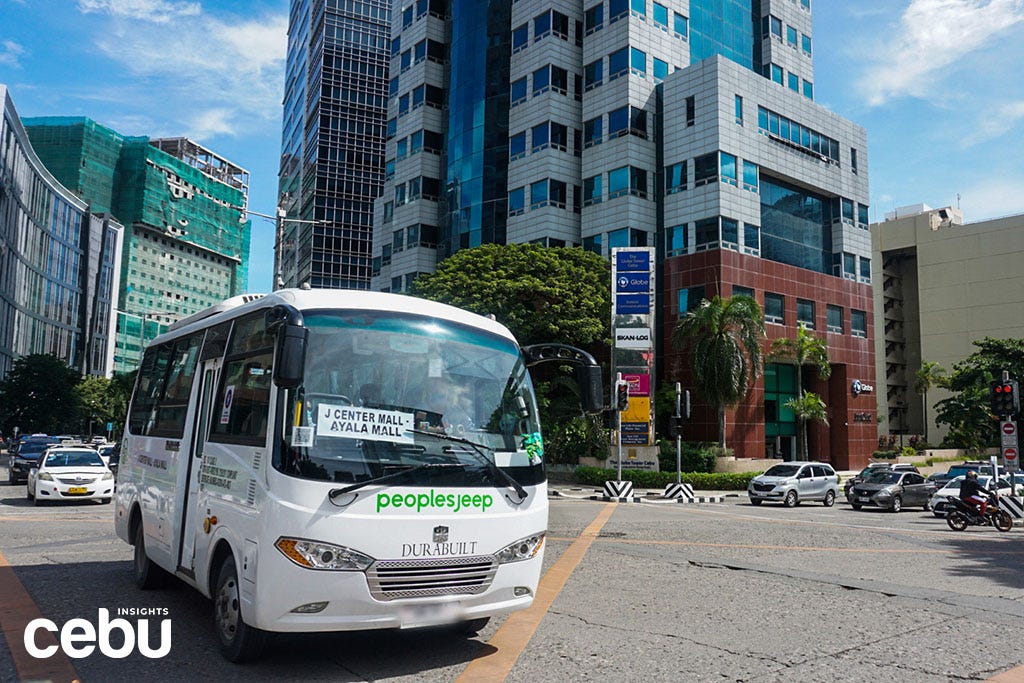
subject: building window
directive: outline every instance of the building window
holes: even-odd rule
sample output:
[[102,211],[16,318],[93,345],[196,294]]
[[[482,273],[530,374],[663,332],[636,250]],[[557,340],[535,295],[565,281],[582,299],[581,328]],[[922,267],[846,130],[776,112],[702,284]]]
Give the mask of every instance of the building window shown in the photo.
[[643,109],[630,106],[630,134],[646,139],[648,135],[647,122],[647,112]]
[[760,226],[744,222],[744,253],[759,255],[760,249]]
[[657,82],[663,81],[667,77],[668,71],[668,63],[656,57],[653,57],[653,64],[652,75]]
[[630,181],[629,166],[625,166],[611,170],[608,175],[609,195],[609,200],[629,193],[629,183]]
[[722,182],[734,186],[738,186],[737,167],[737,156],[723,152],[720,152],[720,167],[721,173],[720,178]]
[[648,195],[647,182],[647,170],[637,168],[630,166],[630,194],[642,198],[646,199]]
[[797,324],[811,330],[815,329],[815,302],[809,300],[797,299]]
[[626,73],[629,68],[629,48],[625,47],[614,52],[609,55],[609,80],[613,80]]
[[608,232],[608,245],[610,250],[615,248],[632,246],[629,243],[629,231],[627,227]]
[[729,218],[721,217],[721,241],[724,247],[737,251],[739,250],[739,224],[737,220]]
[[802,48],[803,52],[809,56],[812,54],[812,44],[811,37],[805,34],[801,34],[801,38]]
[[786,41],[788,45],[795,48],[797,45],[797,39],[798,33],[795,27],[788,25],[786,27]]
[[733,284],[732,289],[732,296],[746,296],[755,299],[755,289]]
[[769,71],[770,79],[775,82],[779,84],[783,84],[783,77],[784,71],[781,66],[780,66],[773,63],[769,65]]
[[687,127],[695,125],[695,96],[689,96],[685,99],[686,117],[686,123]]
[[525,131],[510,137],[509,147],[510,161],[523,157],[526,153],[526,134]]
[[687,189],[687,165],[686,161],[682,161],[665,167],[665,190],[666,194],[671,194],[682,191]]
[[646,53],[636,48],[630,48],[630,65],[632,73],[637,75],[646,76]]
[[718,248],[719,244],[719,222],[717,217],[713,218],[703,219],[695,222],[695,251],[701,251],[711,249]]
[[599,255],[603,255],[602,244],[602,235],[599,234],[583,238],[583,248],[586,250]]
[[680,289],[678,292],[678,313],[683,314],[688,313],[696,309],[706,297],[706,287],[703,285]]
[[718,152],[708,154],[697,157],[694,160],[695,169],[694,180],[695,187],[699,187],[708,183],[716,181],[718,176]]
[[585,16],[584,23],[586,34],[589,35],[595,31],[600,30],[603,26],[603,3],[599,3],[585,11]]
[[609,0],[609,23],[614,23],[628,14],[628,4],[627,0]]
[[613,139],[629,133],[629,107],[625,106],[609,112],[609,139]]
[[738,125],[743,125],[743,99],[738,93],[735,97],[735,120]]
[[858,172],[858,158],[857,149],[850,147],[851,165],[851,169],[852,173],[857,174]]
[[548,180],[544,179],[530,184],[531,203],[530,208],[535,209],[543,207],[548,205],[549,201],[548,186],[549,188]]
[[687,224],[675,226],[667,229],[665,234],[666,240],[665,248],[667,256],[673,256],[685,254],[687,250]]
[[799,93],[800,89],[800,79],[798,75],[794,73],[790,72],[787,75],[787,81],[789,89],[795,92]]
[[673,31],[675,36],[685,40],[688,36],[688,18],[675,12],[673,14]]
[[508,196],[509,216],[515,216],[524,213],[525,207],[525,187],[520,187],[509,191]]
[[603,80],[603,59],[599,59],[584,66],[584,89],[588,91],[601,85]]
[[510,102],[512,106],[517,104],[526,100],[527,96],[527,77],[523,77],[511,83],[510,96]]
[[529,28],[528,24],[523,24],[512,31],[512,52],[515,53],[527,47],[529,40]]
[[532,93],[535,96],[547,91],[550,86],[550,66],[545,66],[540,69],[534,71],[532,77],[533,86]]
[[534,18],[534,42],[538,41],[551,33],[551,11],[547,11],[542,14]]
[[603,139],[603,117],[599,116],[584,122],[584,147],[587,148],[601,143]]
[[844,332],[843,323],[843,310],[841,307],[833,305],[826,305],[827,319],[827,332],[841,334]]
[[781,325],[785,324],[784,307],[784,297],[779,294],[765,292],[765,297],[764,310],[766,322]]
[[584,179],[583,192],[584,197],[583,202],[583,206],[588,206],[602,202],[602,177],[600,174]]
[[752,162],[745,160],[743,162],[743,189],[753,192],[758,192],[758,166]]
[[813,84],[807,80],[803,80],[803,95],[809,99],[813,100]]
[[866,338],[866,313],[862,311],[851,309],[850,314],[850,324],[852,336]]
[[859,259],[860,276],[861,282],[868,283],[870,284],[871,280],[871,259],[861,256]]
[[405,237],[405,231],[401,229],[393,232],[392,253],[399,253],[403,251],[405,247],[404,241]]
[[655,1],[653,4],[652,18],[655,25],[663,30],[668,31],[669,22],[669,11],[667,7]]
[[544,122],[544,123],[537,125],[532,128],[532,147],[531,151],[536,152],[545,148],[549,145],[549,122]]

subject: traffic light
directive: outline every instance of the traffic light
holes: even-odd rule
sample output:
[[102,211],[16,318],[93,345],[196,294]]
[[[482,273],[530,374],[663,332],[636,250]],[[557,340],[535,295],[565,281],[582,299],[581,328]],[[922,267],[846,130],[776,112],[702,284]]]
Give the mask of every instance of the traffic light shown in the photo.
[[621,381],[616,384],[616,407],[619,412],[625,411],[629,405],[629,382]]
[[998,417],[1015,416],[1020,410],[1019,388],[1017,380],[1009,380],[1005,381],[995,381],[990,384],[990,408],[992,413]]
[[682,435],[684,424],[684,418],[680,416],[671,416],[669,419],[669,430],[671,438],[676,438]]

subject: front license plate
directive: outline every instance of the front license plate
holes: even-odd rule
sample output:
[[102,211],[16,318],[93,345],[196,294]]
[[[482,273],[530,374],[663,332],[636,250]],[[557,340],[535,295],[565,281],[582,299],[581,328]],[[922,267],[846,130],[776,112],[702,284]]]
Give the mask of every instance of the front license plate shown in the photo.
[[462,612],[460,603],[443,603],[439,604],[408,605],[400,609],[401,629],[414,628],[450,624],[459,620]]
[[86,494],[88,491],[86,487],[69,487],[68,494],[74,495],[79,494]]
[[862,496],[863,497],[859,497],[859,502],[869,502],[871,498]]

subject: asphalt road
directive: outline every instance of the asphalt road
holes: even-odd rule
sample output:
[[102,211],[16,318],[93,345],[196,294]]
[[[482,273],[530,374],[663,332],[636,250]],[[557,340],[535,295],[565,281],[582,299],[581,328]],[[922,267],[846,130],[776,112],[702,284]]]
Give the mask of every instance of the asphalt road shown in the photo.
[[[118,661],[97,653],[71,662],[82,681],[280,680],[417,681],[479,680],[475,664],[511,655],[506,681],[577,681],[625,676],[633,680],[818,682],[832,680],[923,682],[983,680],[1024,663],[1019,633],[1024,613],[1024,531],[1020,526],[1005,535],[984,527],[956,534],[929,513],[910,509],[899,514],[806,504],[793,509],[765,505],[755,508],[739,497],[720,504],[614,504],[553,498],[545,564],[551,568],[592,523],[589,548],[566,578],[535,630],[500,629],[503,620],[495,620],[475,638],[457,638],[435,630],[278,637],[263,660],[243,667],[225,662],[216,650],[209,602],[185,586],[143,594],[131,585],[131,548],[113,536],[111,506],[95,504],[36,508],[26,501],[23,487],[0,486],[0,551],[42,614],[60,625],[77,616],[95,622],[98,608],[167,608],[172,624],[172,649],[165,658],[149,660],[136,653]],[[0,638],[0,681],[19,680],[11,653]],[[598,516],[610,505],[615,507],[602,525]],[[526,648],[515,658],[517,641]]]

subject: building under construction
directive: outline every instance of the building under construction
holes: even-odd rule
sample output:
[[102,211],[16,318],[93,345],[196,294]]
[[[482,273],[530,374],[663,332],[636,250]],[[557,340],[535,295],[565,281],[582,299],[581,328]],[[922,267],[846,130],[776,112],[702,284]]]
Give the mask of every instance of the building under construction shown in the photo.
[[250,222],[245,220],[249,177],[248,172],[187,138],[154,139],[123,136],[85,117],[38,117],[23,120],[34,150],[53,175],[90,205],[91,212],[111,214],[127,228],[122,261],[114,372],[126,372],[136,368],[145,343],[164,330],[170,323],[247,290],[246,273],[250,240]]

